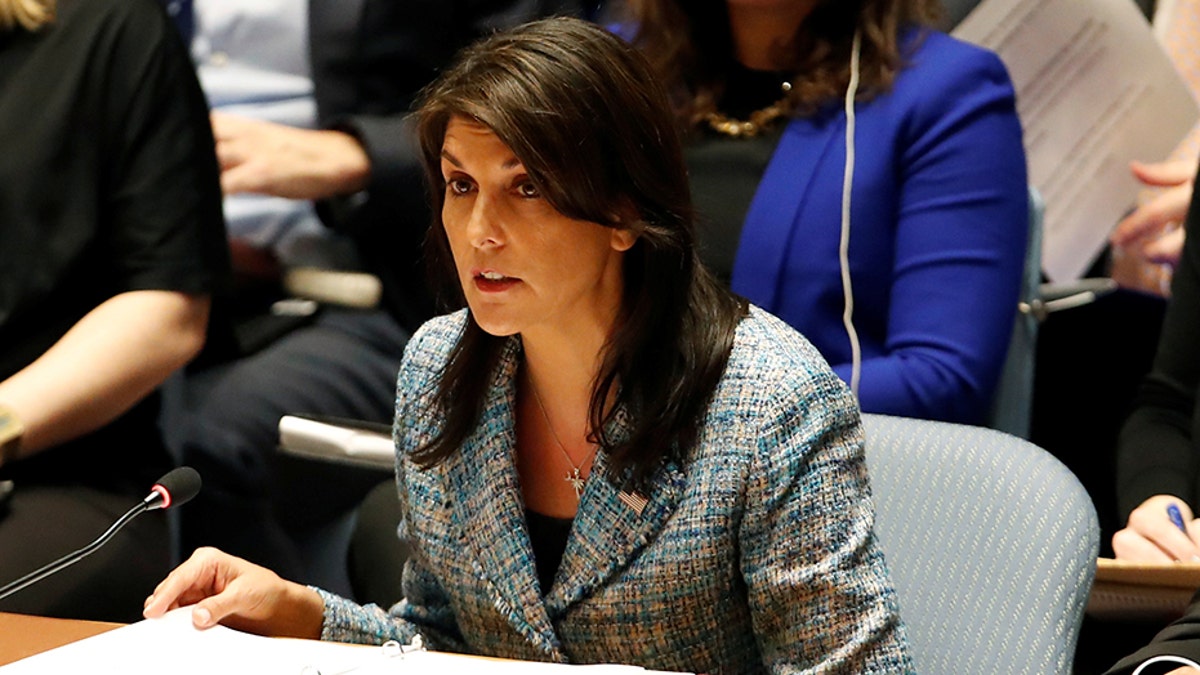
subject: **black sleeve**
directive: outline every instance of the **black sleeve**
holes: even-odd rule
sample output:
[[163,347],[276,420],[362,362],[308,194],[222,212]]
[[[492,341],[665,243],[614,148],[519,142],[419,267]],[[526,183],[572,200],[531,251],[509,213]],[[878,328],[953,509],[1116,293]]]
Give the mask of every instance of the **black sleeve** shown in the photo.
[[1185,226],[1188,232],[1181,261],[1174,275],[1170,298],[1152,369],[1140,387],[1133,412],[1120,433],[1117,452],[1117,492],[1121,522],[1125,522],[1130,512],[1146,499],[1156,494],[1172,494],[1185,500],[1195,511],[1198,505],[1196,490],[1198,471],[1197,452],[1193,435],[1196,411],[1196,392],[1200,377],[1200,192],[1194,193]]
[[185,49],[157,2],[132,0],[126,4],[121,20],[113,23],[112,48],[106,76],[106,179],[102,188],[113,256],[126,290],[168,290],[211,295],[224,289],[229,277],[229,258],[221,207],[221,191],[207,106]]

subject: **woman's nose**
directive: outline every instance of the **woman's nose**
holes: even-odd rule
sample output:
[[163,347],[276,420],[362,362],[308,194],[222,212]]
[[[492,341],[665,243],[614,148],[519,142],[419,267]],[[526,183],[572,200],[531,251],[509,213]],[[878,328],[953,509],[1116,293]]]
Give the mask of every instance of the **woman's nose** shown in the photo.
[[475,248],[493,248],[503,244],[503,232],[499,222],[498,211],[493,200],[481,194],[473,205],[467,227],[468,240]]

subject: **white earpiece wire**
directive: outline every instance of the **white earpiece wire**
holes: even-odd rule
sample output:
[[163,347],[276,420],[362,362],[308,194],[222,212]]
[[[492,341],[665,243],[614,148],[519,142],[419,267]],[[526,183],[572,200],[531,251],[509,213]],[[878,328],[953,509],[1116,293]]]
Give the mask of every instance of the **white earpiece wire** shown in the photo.
[[858,397],[861,366],[861,348],[857,332],[853,322],[853,312],[854,302],[848,256],[849,245],[851,198],[855,157],[855,101],[859,80],[859,63],[861,44],[861,32],[856,30],[853,41],[851,59],[851,74],[845,98],[846,130],[846,157],[843,182],[841,220],[841,235],[839,249],[839,258],[844,298],[843,323],[847,332],[851,348],[851,370],[850,388],[855,397]]

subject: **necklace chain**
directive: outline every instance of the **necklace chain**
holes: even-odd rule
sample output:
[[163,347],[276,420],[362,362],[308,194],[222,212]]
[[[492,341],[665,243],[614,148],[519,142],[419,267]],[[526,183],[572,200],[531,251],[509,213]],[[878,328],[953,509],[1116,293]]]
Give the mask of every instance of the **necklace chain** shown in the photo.
[[527,377],[536,402],[552,438],[572,470],[563,477],[565,481],[570,484],[576,495],[577,501],[581,497],[587,478],[582,475],[582,469],[595,455],[598,449],[598,445],[592,444],[592,450],[584,460],[578,464],[574,462],[556,433],[551,423],[536,387],[533,384],[532,379]]
[[784,95],[779,100],[764,108],[751,112],[746,120],[735,119],[716,111],[706,113],[703,118],[710,128],[719,133],[736,138],[753,138],[768,130],[777,120],[790,114],[792,107],[789,101],[788,94],[791,89],[791,82],[783,82],[780,87]]

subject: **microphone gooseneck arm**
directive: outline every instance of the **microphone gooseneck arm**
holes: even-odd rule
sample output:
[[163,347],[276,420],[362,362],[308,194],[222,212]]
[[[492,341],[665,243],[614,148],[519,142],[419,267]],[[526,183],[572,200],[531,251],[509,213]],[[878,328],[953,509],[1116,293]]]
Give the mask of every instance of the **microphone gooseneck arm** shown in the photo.
[[26,575],[0,588],[0,599],[3,599],[75,563],[92,553],[113,537],[116,533],[135,517],[150,509],[148,502],[142,502],[132,508],[116,521],[102,534],[95,540],[86,546]]
[[0,588],[0,600],[5,598],[83,559],[105,544],[120,530],[133,519],[146,511],[178,507],[195,497],[200,490],[202,482],[199,475],[194,469],[185,466],[175,468],[163,476],[152,488],[148,496],[122,516],[94,541],[82,548],[58,559]]

